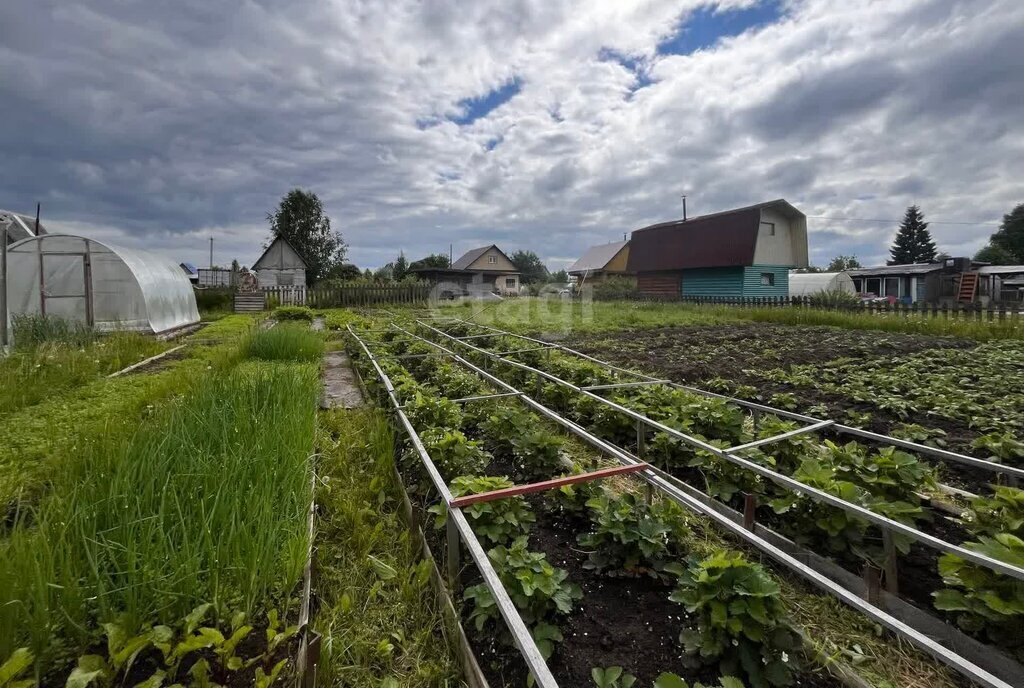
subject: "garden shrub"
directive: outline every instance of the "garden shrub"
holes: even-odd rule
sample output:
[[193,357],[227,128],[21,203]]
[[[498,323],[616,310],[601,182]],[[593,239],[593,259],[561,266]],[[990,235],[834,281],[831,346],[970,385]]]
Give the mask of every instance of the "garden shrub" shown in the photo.
[[281,306],[274,309],[271,314],[273,319],[281,321],[304,321],[309,322],[313,320],[314,314],[313,310],[304,306]]
[[634,298],[637,294],[635,277],[614,276],[602,281],[593,282],[593,298],[596,300],[622,300]]
[[767,570],[736,552],[720,551],[702,560],[695,557],[688,559],[686,565],[674,564],[669,568],[678,576],[677,586],[669,599],[683,605],[689,613],[695,615],[696,627],[687,628],[679,635],[688,657],[702,663],[717,662],[723,674],[744,677],[753,688],[790,685],[795,667],[795,655],[801,644],[799,635],[792,626],[780,596],[780,587]]

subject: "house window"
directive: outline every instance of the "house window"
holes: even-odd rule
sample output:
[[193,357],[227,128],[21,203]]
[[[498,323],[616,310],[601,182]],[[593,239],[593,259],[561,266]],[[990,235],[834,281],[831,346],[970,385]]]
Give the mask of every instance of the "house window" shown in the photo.
[[769,222],[760,222],[760,226],[765,229],[768,236],[775,236],[776,232],[775,227],[775,223]]
[[514,278],[506,278],[505,282],[506,288],[513,289],[516,287],[516,279]]
[[869,293],[877,296],[881,294],[881,278],[868,278],[866,281],[865,293]]
[[278,286],[294,286],[294,274],[290,272],[282,272],[277,274],[276,282]]
[[771,287],[775,285],[775,277],[774,273],[761,273],[761,286]]
[[488,263],[491,264],[495,264],[496,262],[496,257],[494,256],[488,256]]

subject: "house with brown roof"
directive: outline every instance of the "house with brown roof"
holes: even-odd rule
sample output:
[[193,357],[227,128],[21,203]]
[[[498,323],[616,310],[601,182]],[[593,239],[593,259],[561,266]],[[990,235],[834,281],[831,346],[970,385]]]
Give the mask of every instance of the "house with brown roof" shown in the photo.
[[520,273],[507,255],[496,246],[492,245],[472,249],[453,262],[449,268],[414,268],[410,270],[419,277],[441,287],[444,295],[459,295],[471,293],[496,293],[502,295],[515,295],[519,293],[520,283]]
[[590,247],[580,258],[567,269],[568,274],[576,277],[577,284],[582,284],[588,282],[602,282],[613,276],[625,276],[630,274],[627,269],[629,250],[629,242],[624,240]]
[[630,241],[627,270],[636,273],[638,291],[645,294],[670,298],[682,296],[737,297],[788,297],[789,269],[809,266],[806,216],[785,200],[779,199],[750,206],[693,218],[660,223],[634,231]]

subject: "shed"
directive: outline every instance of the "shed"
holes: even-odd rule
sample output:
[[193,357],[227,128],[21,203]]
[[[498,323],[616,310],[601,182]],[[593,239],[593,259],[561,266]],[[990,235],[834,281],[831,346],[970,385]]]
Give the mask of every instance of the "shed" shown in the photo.
[[823,291],[848,293],[852,295],[856,293],[853,280],[847,272],[824,272],[820,273],[791,273],[789,277],[789,296],[811,296]]
[[160,333],[197,323],[200,319],[193,290],[187,276],[178,264],[151,253],[114,246],[83,237],[64,234],[49,234],[23,239],[9,247],[8,301],[11,317],[23,314],[40,314],[83,322],[102,330],[128,329],[154,333]]
[[279,236],[274,239],[250,269],[257,274],[259,287],[293,286],[298,287],[306,287],[306,275],[307,263],[299,253],[284,238]]
[[574,263],[567,270],[568,274],[575,276],[581,280],[602,281],[612,276],[629,274],[627,268],[629,249],[629,241],[619,241],[591,247]]

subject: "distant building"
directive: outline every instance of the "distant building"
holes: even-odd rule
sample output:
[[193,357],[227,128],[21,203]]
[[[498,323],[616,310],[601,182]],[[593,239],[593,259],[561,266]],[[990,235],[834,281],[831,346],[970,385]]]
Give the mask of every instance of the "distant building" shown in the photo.
[[626,269],[637,275],[637,289],[642,293],[655,296],[768,297],[789,297],[788,281],[790,269],[808,266],[808,251],[806,215],[784,200],[780,199],[746,207],[688,219],[660,223],[632,232]]
[[591,247],[574,263],[567,270],[568,274],[576,278],[576,283],[581,284],[587,282],[601,282],[613,276],[624,276],[630,274],[627,269],[629,250],[629,241],[618,241]]
[[505,253],[493,244],[468,251],[451,264],[450,268],[415,267],[409,271],[420,278],[442,287],[442,294],[446,288],[452,296],[476,292],[497,293],[503,295],[514,295],[519,293],[520,281],[520,273]]
[[302,287],[306,286],[306,274],[307,264],[298,252],[282,237],[276,237],[253,265],[251,270],[256,273],[260,287],[268,287],[287,286]]
[[961,303],[977,303],[983,305],[994,303],[1019,303],[1022,297],[1021,282],[1024,278],[1024,266],[989,265],[966,257],[956,257],[930,263],[879,266],[849,270],[856,292],[864,298],[882,298],[892,302],[949,305]]
[[197,286],[199,279],[199,269],[193,264],[186,262],[179,263],[179,265],[185,273],[192,284]]

